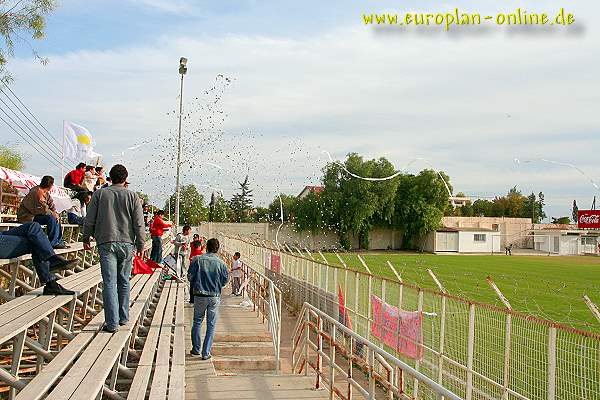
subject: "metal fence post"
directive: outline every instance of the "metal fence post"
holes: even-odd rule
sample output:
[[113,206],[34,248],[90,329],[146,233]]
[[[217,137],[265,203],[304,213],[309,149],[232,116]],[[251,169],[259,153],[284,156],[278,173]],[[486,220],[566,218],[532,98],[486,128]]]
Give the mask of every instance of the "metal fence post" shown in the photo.
[[467,366],[467,379],[466,396],[466,400],[472,400],[473,384],[473,365],[474,351],[475,329],[475,305],[470,303],[469,308],[469,325],[468,329]]
[[[372,291],[372,280],[373,276],[369,274],[368,279],[368,298],[366,299],[367,309],[367,340],[370,341],[371,339],[371,331],[370,326],[373,318],[372,313],[371,301],[370,300],[373,294]],[[384,305],[382,303],[382,311]]]
[[554,400],[556,397],[556,347],[557,331],[555,327],[549,327],[548,350],[548,391],[547,400]]
[[304,347],[305,345],[304,352],[305,361],[304,372],[304,376],[308,376],[309,361],[310,333],[310,313],[308,309],[307,309],[305,313],[305,340]]
[[335,375],[335,370],[334,366],[336,361],[336,325],[333,325],[332,328],[330,348],[330,353],[329,358],[330,356],[329,375],[329,399],[332,400],[334,399],[334,395]]
[[[422,314],[423,308],[423,290],[419,288],[418,297],[418,312]],[[419,382],[417,378],[414,378],[413,385],[414,385],[413,396],[415,399],[418,398],[418,394]],[[416,371],[420,371],[420,361],[417,359],[415,362],[415,369]]]

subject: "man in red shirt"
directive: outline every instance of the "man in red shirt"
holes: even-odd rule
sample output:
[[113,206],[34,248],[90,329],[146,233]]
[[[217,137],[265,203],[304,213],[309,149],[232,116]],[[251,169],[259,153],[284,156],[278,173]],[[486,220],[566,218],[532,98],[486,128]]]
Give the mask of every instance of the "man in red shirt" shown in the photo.
[[164,211],[160,210],[156,210],[153,221],[150,227],[150,233],[152,240],[152,248],[150,257],[152,261],[159,263],[162,261],[162,237],[166,229],[171,227],[172,224],[165,223],[163,219]]
[[83,183],[85,175],[86,165],[85,163],[79,163],[74,170],[70,171],[64,178],[64,187],[77,191],[81,191],[88,190],[83,187]]

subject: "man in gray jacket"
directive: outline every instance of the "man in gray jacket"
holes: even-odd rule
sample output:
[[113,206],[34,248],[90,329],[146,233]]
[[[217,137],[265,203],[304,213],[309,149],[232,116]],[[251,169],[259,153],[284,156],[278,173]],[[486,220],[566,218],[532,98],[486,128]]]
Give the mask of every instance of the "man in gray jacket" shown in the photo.
[[118,331],[118,325],[125,325],[128,321],[129,313],[130,277],[134,251],[141,257],[144,248],[145,236],[145,228],[141,201],[136,194],[125,187],[128,172],[124,166],[117,164],[111,169],[109,174],[113,185],[95,192],[88,206],[83,232],[83,238],[84,248],[90,249],[90,237],[95,237],[98,246],[103,282],[103,305],[105,316],[105,324],[103,330],[112,333]]

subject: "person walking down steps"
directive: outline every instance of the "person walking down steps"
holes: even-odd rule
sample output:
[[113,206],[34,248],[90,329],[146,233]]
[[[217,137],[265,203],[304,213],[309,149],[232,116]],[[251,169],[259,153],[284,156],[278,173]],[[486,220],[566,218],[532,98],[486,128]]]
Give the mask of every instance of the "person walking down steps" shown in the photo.
[[[203,361],[211,358],[211,350],[215,332],[220,302],[221,290],[227,284],[228,278],[228,268],[217,254],[219,247],[219,242],[216,238],[212,238],[207,241],[206,250],[208,251],[203,255],[194,257],[188,271],[188,278],[193,295],[194,307],[194,313],[191,333],[192,345],[191,356],[202,356]],[[205,336],[203,344],[201,342],[201,328],[205,315],[207,323]]]
[[233,257],[233,261],[231,270],[232,282],[232,295],[241,296],[241,290],[240,292],[242,277],[242,263],[240,259],[241,256],[239,252],[235,252]]

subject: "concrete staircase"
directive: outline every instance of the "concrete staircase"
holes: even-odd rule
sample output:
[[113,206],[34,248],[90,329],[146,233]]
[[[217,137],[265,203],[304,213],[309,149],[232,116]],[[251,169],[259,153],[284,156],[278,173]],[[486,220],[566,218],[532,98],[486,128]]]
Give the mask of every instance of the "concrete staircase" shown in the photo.
[[[212,357],[210,361],[203,361],[198,357],[186,356],[186,399],[220,400],[281,399],[329,399],[328,390],[314,390],[315,377],[284,374],[275,376],[276,364],[271,335],[266,325],[252,308],[243,308],[239,306],[243,299],[223,293],[216,334],[212,350]],[[190,332],[193,314],[193,309],[189,306],[186,310],[186,347],[191,348]],[[282,341],[289,340],[289,332],[282,334]]]
[[207,380],[207,391],[201,394],[199,399],[216,400],[274,399],[280,400],[285,399],[329,399],[329,392],[326,390],[314,390],[314,377],[307,377],[295,375],[254,375],[252,376],[229,376],[209,377]]
[[212,350],[213,362],[217,374],[225,374],[240,373],[244,374],[260,372],[261,373],[276,371],[276,362],[271,334],[267,326],[252,308],[240,307],[240,303],[244,300],[240,297],[223,294],[215,339]]

